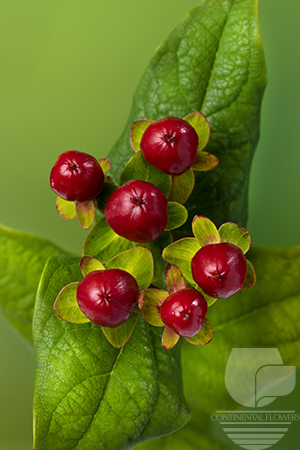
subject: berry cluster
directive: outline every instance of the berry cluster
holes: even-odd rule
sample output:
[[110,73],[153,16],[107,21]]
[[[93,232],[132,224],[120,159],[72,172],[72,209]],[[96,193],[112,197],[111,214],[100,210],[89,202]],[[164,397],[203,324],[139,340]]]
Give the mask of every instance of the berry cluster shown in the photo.
[[[134,122],[131,129],[131,144],[136,153],[122,170],[119,188],[107,174],[110,168],[110,161],[106,159],[98,160],[88,154],[73,150],[61,154],[51,170],[50,179],[51,188],[58,196],[56,207],[61,216],[69,220],[77,215],[79,221],[84,228],[89,228],[95,219],[95,207],[102,215],[89,234],[84,245],[81,263],[83,278],[80,282],[68,285],[58,294],[54,307],[56,314],[63,319],[77,323],[92,322],[102,327],[105,335],[113,345],[120,346],[120,331],[116,340],[113,329],[123,330],[122,346],[128,341],[140,313],[153,326],[165,326],[162,341],[166,349],[173,348],[180,336],[196,345],[204,345],[212,339],[212,329],[206,317],[208,308],[217,298],[227,298],[245,287],[249,287],[255,283],[254,269],[244,256],[249,246],[239,244],[239,237],[232,242],[227,236],[226,229],[231,226],[231,235],[237,236],[241,229],[248,240],[247,231],[234,224],[224,224],[218,231],[209,219],[197,215],[193,222],[194,243],[184,242],[185,245],[193,245],[193,254],[188,263],[180,249],[182,239],[171,244],[171,230],[180,226],[187,220],[187,212],[183,204],[193,188],[193,180],[186,187],[186,192],[183,196],[179,188],[182,177],[187,172],[212,170],[219,162],[213,155],[202,151],[209,139],[210,129],[207,121],[203,114],[195,112],[183,118],[169,117],[156,121],[146,120]],[[153,284],[164,273],[167,263],[172,264],[165,274],[167,291],[156,288]],[[68,300],[68,308],[63,307]],[[198,231],[201,227],[202,236]]]

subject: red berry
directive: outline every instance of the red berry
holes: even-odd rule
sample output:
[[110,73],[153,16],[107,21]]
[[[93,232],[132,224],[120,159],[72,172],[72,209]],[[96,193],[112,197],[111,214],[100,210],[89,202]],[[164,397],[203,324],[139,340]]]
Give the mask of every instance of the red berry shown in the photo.
[[129,240],[140,243],[150,242],[156,239],[162,233],[166,226],[168,221],[167,210],[167,199],[160,189],[151,183],[139,180],[132,180],[119,187],[111,196],[106,205],[105,212],[105,216],[110,227],[119,235]]
[[233,244],[229,243],[219,243],[217,244],[210,244],[203,247],[193,257],[191,265],[193,278],[198,285],[207,295],[218,298],[228,298],[240,290],[246,280],[247,270],[247,261],[241,249]]
[[147,162],[161,171],[171,175],[180,175],[187,171],[193,164],[197,155],[198,141],[198,135],[194,128],[185,120],[174,117],[167,117],[149,125],[143,134],[140,144],[141,150]]
[[93,323],[105,327],[115,328],[128,320],[137,301],[139,291],[137,283],[134,277],[124,270],[118,269],[109,269],[109,270],[89,272],[77,286],[77,301],[80,309]]
[[161,318],[165,325],[166,325],[172,329],[181,336],[186,337],[192,337],[199,332],[203,325],[207,311],[207,303],[202,294],[190,288],[187,288],[176,292],[168,297],[160,307]]
[[59,156],[51,171],[50,178],[50,184],[53,191],[62,198],[68,201],[74,201],[83,202],[91,200],[97,196],[102,190],[104,182],[104,175],[101,167],[96,158],[86,153],[74,150],[70,150],[63,153]]

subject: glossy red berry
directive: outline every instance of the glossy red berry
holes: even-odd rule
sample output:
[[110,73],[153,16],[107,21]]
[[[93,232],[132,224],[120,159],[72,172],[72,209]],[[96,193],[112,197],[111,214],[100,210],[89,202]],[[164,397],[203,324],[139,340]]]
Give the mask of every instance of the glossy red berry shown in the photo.
[[112,194],[107,203],[105,209],[105,216],[110,227],[119,235],[129,240],[139,243],[150,242],[154,240],[162,233],[166,226],[168,221],[167,210],[167,199],[160,189],[151,183],[139,180],[131,180],[120,187]]
[[160,310],[162,322],[181,336],[186,337],[192,337],[198,333],[202,327],[207,313],[207,303],[202,294],[190,288],[184,289],[174,293],[167,298],[161,306]]
[[119,269],[110,269],[103,271],[93,271],[86,275],[79,283],[77,287],[77,301],[80,309],[93,323],[105,327],[115,328],[128,320],[137,301],[139,291],[137,283],[134,277],[126,271]]
[[172,175],[180,175],[187,171],[193,164],[197,155],[198,141],[198,135],[194,128],[185,120],[174,117],[167,117],[150,124],[146,129],[142,136],[140,147],[144,157],[149,164],[166,173]]
[[74,201],[83,202],[91,200],[97,196],[102,190],[104,182],[104,175],[101,167],[96,158],[86,153],[75,150],[71,150],[63,153],[59,156],[51,171],[50,178],[50,186],[55,193],[62,198],[68,201]]
[[191,265],[193,278],[198,285],[207,295],[218,298],[228,298],[240,290],[245,282],[247,273],[247,261],[241,249],[233,244],[229,243],[219,243],[217,244],[210,244],[203,247],[193,257]]

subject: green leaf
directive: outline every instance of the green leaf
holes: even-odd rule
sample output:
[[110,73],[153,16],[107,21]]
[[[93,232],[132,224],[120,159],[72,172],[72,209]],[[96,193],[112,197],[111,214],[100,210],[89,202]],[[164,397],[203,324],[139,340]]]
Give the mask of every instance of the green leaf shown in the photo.
[[2,314],[14,327],[24,337],[30,342],[32,341],[32,317],[36,293],[40,277],[47,259],[51,256],[67,255],[68,254],[64,251],[46,240],[0,225],[0,310]]
[[84,202],[75,202],[76,212],[77,217],[80,224],[84,229],[88,229],[91,226],[95,219],[95,209],[94,202],[92,201],[88,201]]
[[153,288],[149,288],[140,292],[139,299],[139,308],[143,316],[147,322],[151,325],[158,327],[165,326],[161,319],[160,308],[162,304],[169,295],[168,292],[160,289]]
[[250,246],[250,241],[251,241],[249,232],[244,228],[236,224],[232,223],[225,223],[218,229],[222,242],[228,242],[233,244],[239,247],[245,254],[249,250]]
[[104,174],[105,175],[111,168],[111,163],[109,159],[107,158],[102,158],[97,160],[100,165]]
[[241,288],[242,290],[250,288],[254,286],[256,282],[256,273],[253,265],[248,259],[247,261],[247,274],[245,282],[242,288]]
[[[200,349],[190,345],[182,346],[182,353],[184,372],[185,391],[187,399],[197,403],[199,408],[211,412],[236,409],[240,406],[231,397],[225,385],[225,371],[229,356],[233,348],[278,348],[285,365],[300,366],[300,247],[274,248],[252,246],[249,252],[249,257],[255,268],[257,276],[257,282],[253,288],[244,290],[225,300],[220,299],[209,310],[207,315],[213,327],[214,335],[212,342],[208,345]],[[199,386],[201,386],[201,396],[199,396]]]
[[105,268],[101,262],[94,258],[86,256],[85,256],[81,258],[80,264],[82,275],[85,276],[89,273],[98,270],[105,270]]
[[132,275],[136,280],[140,290],[146,289],[150,284],[152,280],[153,276],[154,267],[153,258],[151,252],[147,248],[140,246],[130,249],[118,254],[108,261],[106,265],[106,269],[118,268],[126,271]]
[[59,291],[69,282],[76,281],[80,276],[79,260],[58,258],[52,258],[47,264],[40,283],[34,317],[34,340],[36,355],[36,373],[34,395],[34,450],[64,450],[104,448],[108,450],[119,450],[132,447],[143,441],[169,433],[183,426],[190,419],[182,391],[180,360],[180,349],[176,348],[167,352],[162,347],[160,329],[149,326],[141,316],[128,343],[119,350],[109,344],[100,327],[94,324],[72,324],[61,320],[53,313],[53,303]]
[[198,152],[195,160],[192,166],[192,170],[202,172],[206,172],[211,170],[215,168],[219,163],[218,159],[213,155],[209,153],[201,151],[202,152]]
[[203,247],[209,244],[213,244],[220,243],[221,239],[218,231],[215,225],[211,220],[206,217],[202,216],[197,216],[193,219],[192,226],[193,234],[199,243],[201,247]]
[[132,123],[130,131],[130,139],[131,145],[135,152],[137,152],[141,150],[140,146],[140,142],[143,134],[146,129],[150,124],[154,122],[153,120],[141,120],[133,123]]
[[210,134],[210,127],[207,118],[201,113],[197,111],[192,113],[191,113],[184,117],[183,119],[187,121],[193,126],[197,133],[198,137],[198,152],[202,152],[201,151],[207,144],[209,140]]
[[133,312],[127,321],[121,325],[115,328],[103,327],[102,326],[102,330],[105,336],[111,345],[116,348],[122,348],[129,340],[133,332],[139,318],[139,314]]
[[104,213],[105,207],[108,200],[112,194],[117,188],[117,186],[113,181],[111,177],[107,176],[105,176],[105,181],[101,192],[100,193],[94,200],[95,205],[99,212],[100,211],[103,215]]
[[213,330],[211,325],[207,318],[206,317],[202,327],[198,333],[194,336],[189,338],[185,337],[186,341],[193,345],[200,346],[206,345],[211,342],[213,335]]
[[192,276],[191,267],[191,260],[199,249],[201,248],[199,242],[194,238],[184,238],[177,241],[165,248],[162,255],[165,260],[170,264],[177,266],[180,270],[189,283],[195,284]]
[[186,288],[185,282],[181,272],[176,266],[172,265],[171,265],[166,272],[166,284],[168,291],[169,295],[171,295],[176,292],[178,291]]
[[194,111],[201,111],[209,121],[211,129],[211,136],[205,150],[218,158],[219,164],[217,168],[209,172],[195,173],[197,185],[186,204],[189,214],[189,219],[182,228],[181,235],[191,235],[190,222],[195,215],[201,214],[210,218],[218,226],[228,221],[246,226],[247,212],[247,201],[250,166],[259,135],[260,108],[263,94],[267,79],[264,56],[259,31],[257,12],[257,0],[201,0],[198,6],[188,13],[173,32],[169,36],[156,50],[139,84],[134,96],[132,108],[124,132],[109,154],[112,161],[112,176],[117,179],[125,162],[129,159],[133,152],[128,138],[132,122],[143,119],[157,120],[167,116],[183,117]]
[[189,169],[189,170],[179,176],[172,176],[172,182],[171,191],[168,197],[169,201],[175,201],[181,204],[183,204],[186,202],[194,188],[195,184],[195,178],[193,170]]
[[186,208],[182,205],[176,202],[168,202],[167,209],[168,216],[168,220],[166,228],[166,230],[172,230],[179,227],[183,224],[184,224],[187,219],[188,215]]
[[125,166],[120,176],[120,186],[127,182],[133,179],[140,180],[152,183],[156,186],[168,197],[171,187],[171,176],[160,171],[154,167],[149,164],[144,158],[141,152],[137,152],[128,162]]
[[76,210],[75,203],[70,201],[67,201],[58,196],[57,195],[56,204],[56,209],[57,211],[60,215],[62,217],[66,220],[71,220],[75,218],[76,216]]
[[133,247],[133,243],[130,241],[116,234],[111,228],[108,224],[105,218],[101,218],[93,227],[90,231],[85,240],[83,246],[83,256],[90,256],[95,258],[104,263],[119,253]]
[[61,290],[56,299],[54,305],[54,311],[56,315],[62,319],[72,323],[86,323],[90,322],[86,315],[81,311],[78,305],[76,295],[77,290],[78,282],[74,282],[67,285]]
[[162,342],[163,346],[166,350],[170,350],[171,349],[175,346],[178,341],[180,337],[177,333],[167,326],[165,326],[162,338]]

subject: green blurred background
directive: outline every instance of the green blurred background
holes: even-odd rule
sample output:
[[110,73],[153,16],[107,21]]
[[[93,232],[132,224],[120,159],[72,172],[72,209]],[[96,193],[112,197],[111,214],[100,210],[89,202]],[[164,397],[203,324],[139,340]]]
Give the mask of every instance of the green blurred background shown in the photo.
[[[2,0],[0,4],[0,46],[1,50],[0,95],[1,132],[0,147],[1,160],[0,171],[0,221],[8,226],[50,239],[64,248],[79,253],[85,234],[76,221],[66,222],[55,211],[55,196],[49,187],[49,172],[58,155],[68,149],[78,149],[100,157],[105,157],[124,127],[131,104],[132,95],[153,51],[178,23],[186,12],[197,4],[197,0],[134,0],[109,2],[84,0]],[[263,103],[260,141],[253,164],[250,191],[250,202],[248,227],[254,244],[278,246],[298,244],[298,225],[300,217],[299,137],[300,129],[300,63],[299,54],[300,32],[300,0],[261,0],[259,4],[259,16],[268,69],[269,83]],[[34,369],[34,355],[4,320],[0,319],[0,450],[30,450],[32,443],[32,404]],[[300,434],[299,428],[295,423],[282,443],[276,445],[277,450],[298,448],[293,444]]]

